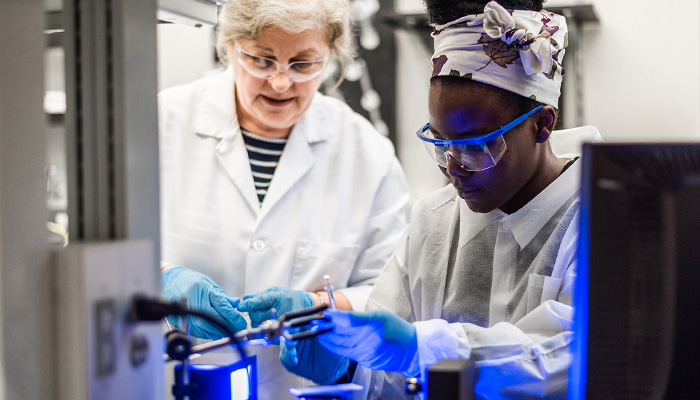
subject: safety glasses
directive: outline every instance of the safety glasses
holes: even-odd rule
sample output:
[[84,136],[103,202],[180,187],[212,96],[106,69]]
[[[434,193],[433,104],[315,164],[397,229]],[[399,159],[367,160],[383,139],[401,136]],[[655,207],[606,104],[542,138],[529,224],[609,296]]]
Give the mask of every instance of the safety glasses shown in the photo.
[[430,156],[442,167],[447,168],[448,158],[452,158],[464,169],[470,171],[480,171],[494,167],[501,159],[507,148],[503,135],[524,121],[544,106],[539,106],[490,133],[471,138],[452,140],[444,140],[436,138],[430,127],[429,123],[420,129],[416,133]]
[[236,41],[234,48],[238,62],[248,73],[258,78],[264,79],[268,79],[280,72],[285,73],[291,82],[303,82],[308,81],[320,75],[324,68],[329,57],[328,53],[323,59],[308,61],[298,61],[287,64],[282,64],[272,59],[254,55],[243,50]]

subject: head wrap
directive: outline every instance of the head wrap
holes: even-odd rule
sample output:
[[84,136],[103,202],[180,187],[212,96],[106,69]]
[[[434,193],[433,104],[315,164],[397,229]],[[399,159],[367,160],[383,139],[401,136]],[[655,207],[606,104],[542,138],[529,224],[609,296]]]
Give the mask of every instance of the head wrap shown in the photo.
[[568,37],[565,17],[547,11],[507,10],[494,0],[485,5],[484,14],[468,15],[443,25],[434,25],[433,34],[435,51],[432,59],[433,69],[432,76],[458,76],[495,86],[557,108],[563,72],[561,64]]

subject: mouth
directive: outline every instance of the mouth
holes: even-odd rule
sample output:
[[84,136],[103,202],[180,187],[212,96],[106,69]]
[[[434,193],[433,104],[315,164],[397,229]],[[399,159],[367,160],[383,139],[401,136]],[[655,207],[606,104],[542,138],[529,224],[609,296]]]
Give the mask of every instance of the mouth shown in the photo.
[[481,191],[481,189],[466,189],[462,188],[464,189],[457,189],[457,194],[458,192],[459,197],[465,200],[472,199],[477,196]]
[[265,103],[274,107],[282,107],[292,103],[293,99],[294,98],[290,98],[280,99],[268,97],[264,95],[261,95],[261,96]]
[[472,199],[477,196],[482,192],[482,188],[478,187],[475,187],[471,185],[468,186],[463,184],[460,180],[451,180],[452,185],[457,191],[459,197],[465,200]]

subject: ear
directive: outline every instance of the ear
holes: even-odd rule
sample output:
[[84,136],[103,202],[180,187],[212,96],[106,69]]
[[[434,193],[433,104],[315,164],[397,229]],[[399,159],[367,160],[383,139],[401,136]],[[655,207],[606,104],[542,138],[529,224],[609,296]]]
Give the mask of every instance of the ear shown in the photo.
[[555,108],[549,105],[546,105],[535,114],[536,118],[537,133],[536,138],[537,143],[542,143],[546,142],[549,138],[554,129],[557,114]]

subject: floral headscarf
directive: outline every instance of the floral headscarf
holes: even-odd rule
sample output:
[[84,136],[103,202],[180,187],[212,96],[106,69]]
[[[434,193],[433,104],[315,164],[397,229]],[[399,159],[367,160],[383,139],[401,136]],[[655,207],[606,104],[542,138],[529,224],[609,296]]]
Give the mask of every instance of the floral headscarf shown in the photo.
[[552,106],[557,107],[561,84],[564,71],[561,64],[568,37],[566,21],[563,16],[546,11],[507,10],[494,0],[485,5],[484,14],[468,15],[443,25],[435,25],[433,33],[435,51],[432,58],[433,70],[432,76],[459,76],[495,86]]

